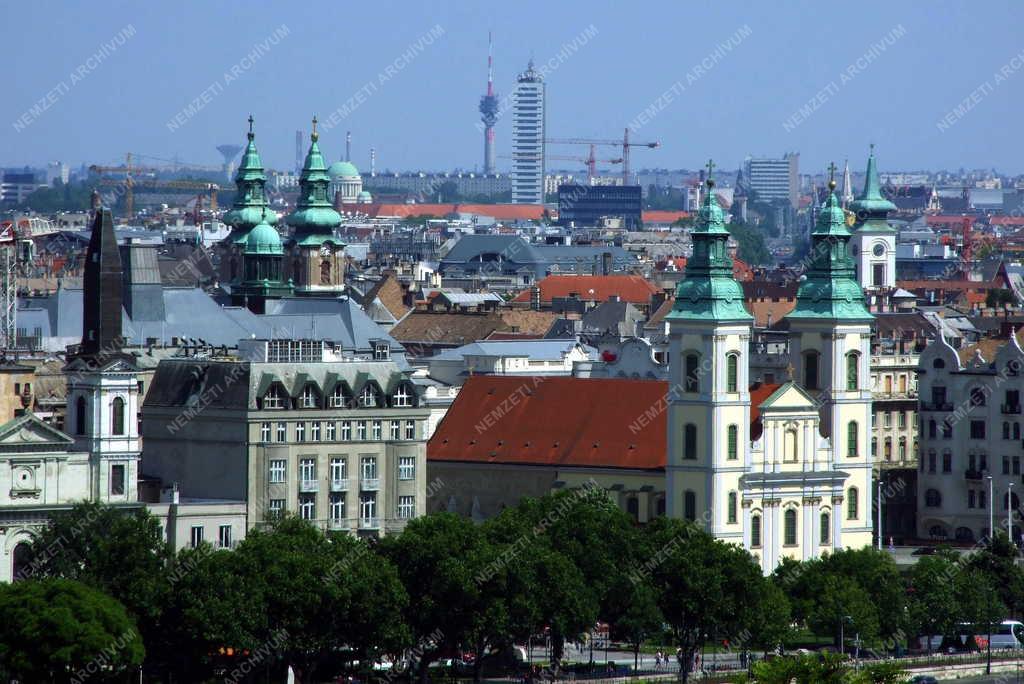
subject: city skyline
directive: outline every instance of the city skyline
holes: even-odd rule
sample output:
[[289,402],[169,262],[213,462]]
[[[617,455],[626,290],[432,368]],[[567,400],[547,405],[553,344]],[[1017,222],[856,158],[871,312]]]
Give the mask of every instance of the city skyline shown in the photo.
[[[1013,147],[994,135],[1024,103],[1024,48],[1012,31],[1022,10],[1008,3],[998,12],[1006,21],[981,23],[967,5],[944,8],[941,17],[924,13],[924,4],[825,7],[809,4],[772,11],[753,8],[742,13],[707,7],[646,6],[643,14],[600,3],[584,19],[570,8],[527,3],[513,8],[472,6],[313,7],[319,21],[300,21],[283,8],[270,8],[256,16],[228,8],[186,4],[169,10],[107,2],[90,8],[62,7],[66,20],[55,24],[47,7],[9,6],[2,10],[8,25],[23,27],[9,39],[11,54],[28,55],[8,78],[8,120],[0,123],[0,166],[121,162],[128,151],[214,166],[222,161],[215,146],[244,140],[247,115],[254,114],[259,147],[269,168],[291,169],[296,129],[308,133],[313,113],[321,119],[321,144],[329,161],[344,158],[346,131],[353,131],[353,162],[365,172],[374,147],[378,170],[483,170],[479,97],[486,86],[488,30],[493,32],[495,88],[502,104],[495,134],[499,172],[510,170],[511,118],[507,103],[517,75],[533,57],[547,82],[548,136],[619,138],[627,125],[635,139],[661,141],[661,149],[636,153],[633,168],[697,168],[710,156],[723,168],[737,168],[745,157],[801,152],[801,172],[815,173],[832,160],[862,158],[874,142],[886,170],[993,168],[1011,174],[1024,172]],[[59,50],[38,44],[44,34]],[[401,11],[400,27],[387,23]],[[585,151],[558,147],[569,155]]]

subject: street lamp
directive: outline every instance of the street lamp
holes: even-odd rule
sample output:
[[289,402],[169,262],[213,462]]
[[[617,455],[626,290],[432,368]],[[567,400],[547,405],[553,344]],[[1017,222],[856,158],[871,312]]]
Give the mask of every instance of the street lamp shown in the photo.
[[840,654],[845,656],[845,625],[846,621],[850,621],[852,625],[853,621],[851,616],[846,615],[841,617],[840,626]]
[[1014,484],[1011,480],[1008,484],[1007,505],[1008,511],[1007,515],[1008,537],[1010,544],[1013,545],[1013,530],[1012,515],[1013,511],[1012,500],[1012,488]]
[[878,536],[877,547],[880,552],[883,547],[882,508],[882,477],[880,472],[877,489],[878,490],[876,506],[877,504],[877,538]]
[[992,547],[994,536],[994,483],[992,475],[987,476],[989,487],[989,495],[988,499],[989,503],[989,515],[988,538],[989,547]]

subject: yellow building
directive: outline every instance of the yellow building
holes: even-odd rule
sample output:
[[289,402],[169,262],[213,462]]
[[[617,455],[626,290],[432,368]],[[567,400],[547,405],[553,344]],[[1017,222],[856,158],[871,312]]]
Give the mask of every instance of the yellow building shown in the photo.
[[758,557],[766,574],[785,557],[806,561],[827,550],[871,545],[871,397],[869,365],[872,315],[867,311],[849,250],[850,234],[834,191],[820,212],[794,310],[787,317],[790,333],[790,381],[782,385],[750,385],[749,344],[753,320],[744,305],[743,289],[733,277],[724,216],[713,191],[708,191],[699,213],[685,279],[678,285],[674,309],[667,317],[670,334],[670,376],[666,499],[668,515],[697,521],[716,537],[742,545]]

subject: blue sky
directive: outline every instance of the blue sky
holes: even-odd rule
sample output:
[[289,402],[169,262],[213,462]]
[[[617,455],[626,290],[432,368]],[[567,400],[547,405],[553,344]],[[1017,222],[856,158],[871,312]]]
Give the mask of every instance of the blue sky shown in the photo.
[[[723,168],[735,168],[745,156],[801,152],[801,171],[814,171],[848,157],[860,169],[870,141],[876,143],[883,170],[994,167],[1003,172],[1024,173],[1019,123],[1024,104],[1024,5],[1018,2],[965,3],[903,2],[699,3],[517,2],[218,3],[46,2],[3,3],[0,13],[5,36],[4,120],[0,121],[0,165],[36,164],[58,159],[73,163],[115,163],[127,151],[206,164],[219,164],[218,144],[243,142],[248,113],[255,115],[258,146],[268,166],[287,168],[293,165],[295,130],[309,130],[309,118],[351,107],[320,140],[330,160],[343,155],[345,129],[353,132],[353,161],[367,169],[370,147],[377,148],[377,169],[473,169],[483,162],[477,103],[486,85],[487,30],[494,31],[496,88],[504,96],[530,57],[553,65],[547,76],[548,131],[550,136],[618,138],[632,121],[635,139],[661,141],[661,150],[635,152],[634,167],[697,168],[710,156]],[[498,154],[509,152],[510,119],[497,126]],[[98,61],[93,57],[113,40],[116,47]],[[585,154],[584,148],[559,148],[558,153]]]

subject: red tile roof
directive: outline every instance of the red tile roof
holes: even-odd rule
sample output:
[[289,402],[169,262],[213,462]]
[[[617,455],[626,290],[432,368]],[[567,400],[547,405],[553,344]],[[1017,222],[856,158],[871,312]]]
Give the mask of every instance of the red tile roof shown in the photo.
[[658,470],[666,467],[667,435],[665,403],[668,387],[665,381],[537,376],[473,376],[468,379],[427,445],[427,458],[432,461]]
[[680,219],[687,218],[691,215],[689,212],[682,211],[662,210],[647,210],[642,212],[642,222],[645,224],[671,224]]
[[990,225],[1011,225],[1024,226],[1024,216],[992,216],[990,219]]
[[[589,276],[583,275],[551,275],[544,278],[537,283],[540,289],[540,298],[542,302],[551,302],[553,298],[565,298],[574,293],[582,300],[603,302],[608,300],[611,295],[618,295],[621,301],[630,303],[648,305],[652,295],[659,291],[656,287],[641,276],[629,275]],[[519,293],[513,301],[519,303],[528,303],[532,300],[528,289]]]
[[763,402],[782,386],[780,384],[756,384],[750,388],[750,440],[756,440],[761,436],[763,429],[760,419],[761,412],[760,407]]
[[539,220],[543,215],[545,208],[541,205],[507,204],[479,204],[437,203],[401,204],[369,203],[371,204],[343,204],[343,211],[347,213],[357,213],[372,217],[385,216],[403,217],[429,215],[442,217],[455,213],[466,213],[490,216],[500,220]]
[[[655,269],[659,271],[675,271],[680,272],[684,271],[687,263],[687,257],[671,257],[655,262]],[[733,257],[733,277],[740,282],[751,281],[754,277],[752,268],[739,258]]]

